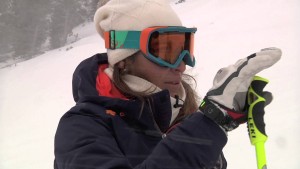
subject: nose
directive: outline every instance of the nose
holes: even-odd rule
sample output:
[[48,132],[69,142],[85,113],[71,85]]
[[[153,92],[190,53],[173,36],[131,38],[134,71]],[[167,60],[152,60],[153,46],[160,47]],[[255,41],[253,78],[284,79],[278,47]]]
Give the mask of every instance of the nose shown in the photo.
[[185,65],[184,61],[181,61],[178,67],[173,69],[176,71],[182,73],[186,70],[186,63]]

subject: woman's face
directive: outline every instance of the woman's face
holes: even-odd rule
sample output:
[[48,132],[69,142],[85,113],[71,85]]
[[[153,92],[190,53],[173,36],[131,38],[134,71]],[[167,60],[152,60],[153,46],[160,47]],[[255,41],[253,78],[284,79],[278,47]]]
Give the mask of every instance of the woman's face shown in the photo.
[[135,58],[131,62],[129,69],[131,73],[132,74],[136,76],[140,77],[154,84],[160,88],[169,90],[171,96],[174,97],[174,96],[179,94],[181,86],[181,81],[183,72],[185,71],[186,67],[185,62],[184,64],[183,60],[177,68],[173,68],[163,67],[156,64],[146,58],[140,53],[135,56]]

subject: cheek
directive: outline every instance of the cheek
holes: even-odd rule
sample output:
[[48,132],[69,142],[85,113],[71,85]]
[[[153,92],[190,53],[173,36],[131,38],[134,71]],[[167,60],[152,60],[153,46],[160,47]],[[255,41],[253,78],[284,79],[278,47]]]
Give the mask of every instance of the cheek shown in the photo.
[[133,75],[137,76],[146,80],[152,83],[161,88],[163,88],[164,79],[167,79],[168,77],[168,71],[169,69],[160,66],[148,60],[148,59],[141,55],[140,55],[135,58],[135,61],[133,61],[130,67],[130,73]]
[[132,65],[132,72],[130,72],[134,75],[144,79],[160,87],[161,87],[161,83],[163,83],[163,80],[166,73],[165,74],[166,69],[152,62],[145,58],[140,58],[136,60],[136,64]]
[[159,67],[153,66],[154,67],[149,66],[147,67],[141,67],[139,71],[139,75],[140,77],[145,79],[157,85],[160,85],[158,84],[162,83],[163,79],[165,75],[164,70],[162,70],[162,67],[157,66]]
[[161,72],[156,72],[154,71],[150,74],[152,75],[147,74],[148,78],[147,76],[147,80],[156,85],[159,87],[161,87],[162,82],[163,84],[164,74]]

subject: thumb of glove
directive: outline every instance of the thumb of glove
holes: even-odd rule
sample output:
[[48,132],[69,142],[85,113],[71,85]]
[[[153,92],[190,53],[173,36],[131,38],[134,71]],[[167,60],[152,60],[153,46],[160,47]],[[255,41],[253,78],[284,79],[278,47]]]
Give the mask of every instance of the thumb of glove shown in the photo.
[[280,49],[276,48],[266,48],[243,59],[238,60],[235,64],[221,69],[217,73],[213,82],[213,86],[207,94],[207,98],[225,107],[236,111],[240,111],[244,108],[246,101],[246,95],[250,84],[254,75],[276,63],[281,57],[282,53]]
[[271,92],[268,91],[264,91],[263,93],[263,97],[266,101],[265,102],[265,106],[269,105],[272,101],[273,100],[273,96]]

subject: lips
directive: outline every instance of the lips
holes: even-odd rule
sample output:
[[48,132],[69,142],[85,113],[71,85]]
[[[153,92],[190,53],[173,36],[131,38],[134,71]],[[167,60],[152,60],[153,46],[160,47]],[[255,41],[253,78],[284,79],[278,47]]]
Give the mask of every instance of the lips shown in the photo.
[[167,84],[173,85],[177,85],[181,83],[179,82],[175,81],[172,81],[168,82],[164,82]]

